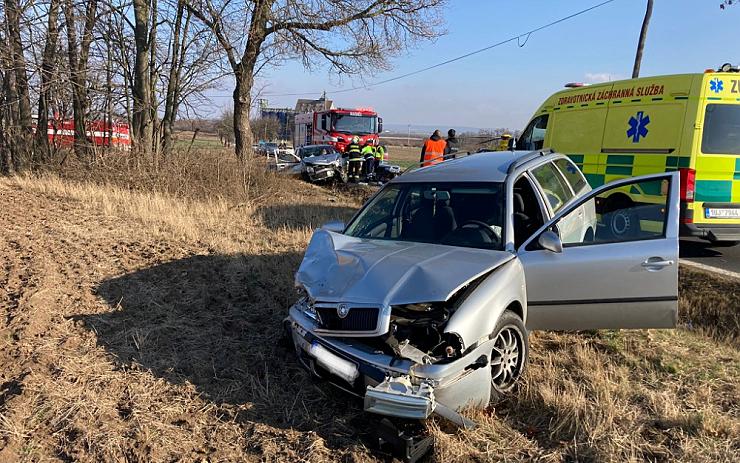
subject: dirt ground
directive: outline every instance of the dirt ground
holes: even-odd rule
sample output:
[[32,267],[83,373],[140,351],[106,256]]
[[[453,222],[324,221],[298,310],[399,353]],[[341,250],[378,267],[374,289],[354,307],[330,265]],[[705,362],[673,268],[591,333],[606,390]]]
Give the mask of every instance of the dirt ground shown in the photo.
[[[324,384],[314,383],[297,365],[288,349],[279,346],[280,323],[293,299],[292,278],[312,229],[330,217],[348,218],[357,204],[318,189],[301,190],[299,200],[282,192],[256,205],[188,202],[97,186],[68,184],[55,179],[0,179],[0,461],[203,461],[376,461],[390,458],[370,448],[368,419],[360,404]],[[574,334],[540,333],[533,335],[531,360],[526,378],[517,391],[485,411],[469,411],[469,416],[482,424],[474,431],[461,432],[440,421],[429,422],[437,442],[430,461],[736,461],[740,448],[740,351],[732,330],[702,330],[703,314],[693,311],[683,329],[662,331],[604,331]],[[740,298],[737,281],[716,281],[708,300],[718,296],[735,316],[713,315],[737,322]],[[702,303],[702,287],[682,296],[682,305]]]

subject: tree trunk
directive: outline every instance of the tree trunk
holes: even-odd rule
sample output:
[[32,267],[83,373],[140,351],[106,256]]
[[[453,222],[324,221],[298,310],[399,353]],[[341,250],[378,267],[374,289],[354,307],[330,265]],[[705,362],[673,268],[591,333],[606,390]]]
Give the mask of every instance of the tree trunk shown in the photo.
[[30,160],[32,152],[33,136],[33,124],[30,100],[28,80],[26,69],[26,64],[20,30],[21,9],[17,0],[5,0],[5,15],[9,46],[11,54],[11,63],[15,78],[15,89],[17,97],[17,107],[18,111],[17,120],[19,127],[16,149],[16,168],[23,169]]
[[647,0],[647,4],[645,16],[642,25],[637,47],[634,65],[632,74],[632,78],[638,78],[639,76],[642,57],[646,38],[653,7],[653,0]]
[[149,69],[149,47],[153,44],[149,44],[149,29],[150,7],[149,0],[133,0],[135,23],[134,33],[135,37],[135,62],[134,67],[132,124],[134,148],[147,159],[151,153],[153,134],[151,116],[151,87]]
[[113,148],[112,142],[113,136],[113,107],[112,84],[112,67],[113,63],[112,54],[112,48],[113,44],[112,37],[112,11],[108,11],[107,18],[107,29],[106,33],[107,37],[106,52],[106,117],[107,132],[106,134],[107,140],[107,148],[110,152]]
[[93,38],[92,32],[96,21],[97,0],[88,0],[86,7],[85,20],[81,42],[79,46],[76,31],[76,22],[74,6],[72,0],[65,0],[65,6],[64,10],[68,45],[68,57],[70,69],[70,79],[72,86],[72,98],[74,129],[74,153],[80,159],[87,159],[89,151],[89,146],[87,138],[86,119],[88,105],[87,96],[87,71],[90,45]]
[[267,25],[273,0],[264,0],[260,2],[256,2],[250,24],[249,37],[240,62],[233,66],[234,70],[236,83],[233,95],[234,105],[234,121],[235,151],[238,159],[243,160],[251,153],[253,138],[250,128],[249,119],[251,104],[251,92],[254,81],[254,70],[263,44],[267,36]]
[[49,114],[49,103],[51,96],[51,84],[53,79],[54,65],[58,40],[58,20],[59,0],[51,0],[49,5],[46,40],[42,57],[41,74],[41,84],[38,103],[38,120],[35,141],[35,149],[38,160],[42,162],[46,161],[50,155],[50,148],[48,136]]
[[149,46],[149,71],[150,97],[149,106],[152,135],[151,139],[152,159],[154,165],[158,164],[159,145],[158,140],[159,139],[157,93],[156,89],[157,79],[157,71],[156,52],[158,16],[158,0],[150,0],[151,4],[150,8],[151,16],[150,25],[151,23],[149,38],[148,42]]
[[13,113],[14,109],[13,101],[15,101],[14,86],[11,81],[13,74],[9,65],[10,59],[7,53],[7,44],[4,37],[0,34],[0,82],[2,85],[2,98],[0,98],[0,173],[8,175],[14,175],[15,169],[13,156],[14,150],[14,135],[13,128],[15,124]]
[[235,88],[233,94],[233,102],[234,108],[233,115],[235,150],[237,159],[241,160],[245,160],[252,151],[253,138],[249,123],[250,107],[250,95],[253,82],[253,77],[251,71],[240,70],[235,72],[236,82]]
[[182,47],[184,48],[187,38],[187,32],[190,15],[188,15],[183,31],[183,17],[185,5],[184,0],[178,0],[177,10],[174,25],[171,50],[172,55],[169,73],[168,85],[165,100],[165,109],[162,121],[162,149],[164,156],[168,155],[172,148],[173,140],[174,123],[177,112],[179,95],[178,94],[179,83],[182,69],[181,62],[182,57],[181,52],[180,37],[182,31]]

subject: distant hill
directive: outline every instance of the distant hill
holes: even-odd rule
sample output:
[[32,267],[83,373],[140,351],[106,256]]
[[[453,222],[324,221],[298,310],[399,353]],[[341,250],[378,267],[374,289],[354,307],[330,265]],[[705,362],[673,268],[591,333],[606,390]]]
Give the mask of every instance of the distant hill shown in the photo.
[[[445,136],[448,129],[453,128],[459,133],[468,132],[472,132],[477,133],[480,129],[480,128],[465,126],[454,126],[450,127],[438,125],[420,125],[410,124],[410,131],[412,135],[420,135],[418,134],[428,135],[432,133],[435,129],[439,129]],[[401,124],[388,122],[384,122],[383,127],[384,131],[388,131],[394,133],[399,133],[406,134],[409,130],[409,124]]]

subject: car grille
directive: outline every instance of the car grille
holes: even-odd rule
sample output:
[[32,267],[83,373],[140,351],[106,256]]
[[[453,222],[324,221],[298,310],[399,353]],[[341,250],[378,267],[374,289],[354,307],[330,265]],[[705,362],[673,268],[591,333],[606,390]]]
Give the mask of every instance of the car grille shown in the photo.
[[330,307],[314,307],[320,318],[320,328],[327,330],[338,331],[374,331],[377,326],[379,310],[377,307],[351,307],[346,317],[342,318],[339,317],[336,306]]

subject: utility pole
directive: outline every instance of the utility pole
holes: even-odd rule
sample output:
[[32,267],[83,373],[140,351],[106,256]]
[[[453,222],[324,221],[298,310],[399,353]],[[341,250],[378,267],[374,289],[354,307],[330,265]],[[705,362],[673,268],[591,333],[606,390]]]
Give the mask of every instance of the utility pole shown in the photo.
[[635,59],[632,75],[632,78],[638,78],[639,76],[640,68],[643,52],[645,42],[649,24],[651,18],[653,6],[653,0],[647,0],[647,4],[645,16],[643,21],[638,43]]
[[407,142],[407,146],[410,146],[410,124],[408,124]]

